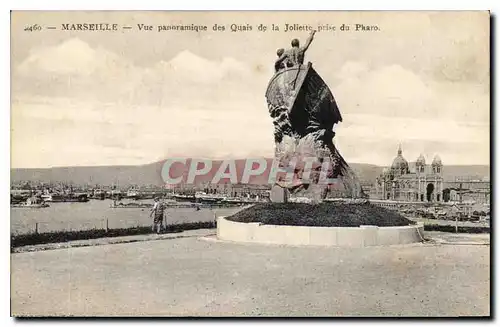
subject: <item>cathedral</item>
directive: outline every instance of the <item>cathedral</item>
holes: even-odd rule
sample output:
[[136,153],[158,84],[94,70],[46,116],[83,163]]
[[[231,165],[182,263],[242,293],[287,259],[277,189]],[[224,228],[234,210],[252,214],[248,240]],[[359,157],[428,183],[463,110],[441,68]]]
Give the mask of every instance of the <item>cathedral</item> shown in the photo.
[[422,202],[443,202],[443,176],[442,172],[443,166],[440,158],[437,154],[430,165],[426,164],[423,154],[416,159],[414,171],[410,171],[409,162],[403,157],[401,146],[399,146],[398,152],[390,168],[385,168],[380,176],[376,179],[374,197],[378,199],[401,201]]

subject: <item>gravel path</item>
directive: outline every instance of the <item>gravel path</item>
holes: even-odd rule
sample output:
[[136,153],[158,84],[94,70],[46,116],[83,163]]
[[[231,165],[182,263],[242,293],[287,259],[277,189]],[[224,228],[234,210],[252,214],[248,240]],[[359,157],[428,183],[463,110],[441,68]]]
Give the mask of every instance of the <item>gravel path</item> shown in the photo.
[[194,237],[98,246],[11,254],[11,309],[14,315],[80,315],[213,316],[441,316],[490,315],[490,246],[478,245],[450,245],[430,244],[352,249],[339,248],[248,245],[204,241]]

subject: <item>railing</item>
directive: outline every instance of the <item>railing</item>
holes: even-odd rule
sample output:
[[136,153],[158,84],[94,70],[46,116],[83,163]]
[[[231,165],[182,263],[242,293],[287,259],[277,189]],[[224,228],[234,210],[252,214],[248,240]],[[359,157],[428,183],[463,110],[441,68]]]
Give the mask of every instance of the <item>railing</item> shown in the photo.
[[[124,219],[112,219],[106,218],[71,221],[70,219],[62,221],[63,220],[43,221],[28,221],[11,224],[11,235],[13,236],[25,234],[57,232],[68,232],[92,230],[98,229],[107,231],[111,229],[123,229],[139,227],[150,227],[153,223],[153,219],[148,217],[143,217],[140,219],[136,218]],[[197,221],[186,219],[169,219],[168,215],[164,217],[163,226],[170,225],[197,223],[202,222],[215,221],[219,215],[215,212],[214,215],[209,218],[206,217]]]

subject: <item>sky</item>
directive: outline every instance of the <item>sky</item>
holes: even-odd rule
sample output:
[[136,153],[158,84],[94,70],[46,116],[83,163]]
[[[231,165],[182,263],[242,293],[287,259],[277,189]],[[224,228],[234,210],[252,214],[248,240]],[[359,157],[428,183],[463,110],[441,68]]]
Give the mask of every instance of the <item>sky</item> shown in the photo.
[[[487,12],[96,12],[13,12],[11,16],[11,167],[16,168],[41,168],[59,166],[129,165],[145,164],[171,157],[240,158],[274,156],[273,127],[264,96],[268,81],[272,76],[277,47],[287,48],[292,38],[299,38],[303,43],[309,34],[304,31],[284,32],[284,24],[352,26],[350,31],[318,31],[306,56],[333,92],[344,119],[336,128],[335,144],[348,162],[390,165],[401,143],[406,160],[413,161],[422,153],[430,162],[437,153],[445,164],[489,164],[490,103],[489,92],[489,16]],[[132,26],[130,30],[106,31],[63,31],[60,24],[105,23]],[[207,32],[157,31],[157,25],[194,24],[208,26]],[[355,24],[378,26],[378,31],[353,31]],[[231,24],[253,26],[252,31],[230,32]],[[280,26],[280,31],[258,31],[259,24]],[[25,27],[36,23],[43,27],[41,31],[25,32]],[[154,31],[138,31],[137,24],[152,25]],[[213,24],[227,27],[224,32],[212,31]]]

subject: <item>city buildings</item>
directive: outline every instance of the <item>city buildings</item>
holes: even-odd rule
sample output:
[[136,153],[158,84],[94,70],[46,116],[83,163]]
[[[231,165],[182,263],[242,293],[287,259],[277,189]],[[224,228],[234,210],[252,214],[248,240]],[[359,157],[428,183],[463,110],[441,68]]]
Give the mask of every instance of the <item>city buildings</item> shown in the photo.
[[451,179],[445,179],[443,173],[446,168],[443,163],[439,155],[435,155],[430,164],[426,163],[426,159],[422,154],[417,158],[411,171],[409,162],[404,158],[401,145],[390,167],[384,168],[383,172],[376,178],[373,185],[369,189],[369,194],[372,199],[411,202],[432,203],[437,203],[450,202],[461,203],[490,204],[490,182],[489,178],[478,179],[467,176],[457,176]]
[[431,164],[427,164],[423,154],[417,158],[414,171],[410,171],[409,164],[407,160],[403,157],[401,146],[400,146],[391,166],[384,169],[381,175],[375,180],[375,186],[372,190],[371,197],[377,199],[419,202],[439,202],[444,201],[443,196],[444,185],[443,174],[443,163],[438,155],[435,156]]

